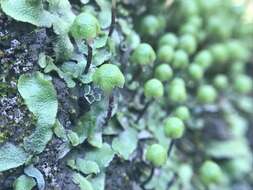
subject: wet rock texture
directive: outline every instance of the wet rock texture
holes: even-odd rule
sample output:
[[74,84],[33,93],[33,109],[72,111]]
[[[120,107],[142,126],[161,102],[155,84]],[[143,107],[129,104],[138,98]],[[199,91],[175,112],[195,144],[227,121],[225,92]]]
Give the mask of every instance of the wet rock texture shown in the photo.
[[[49,53],[52,49],[48,32],[44,29],[36,29],[31,25],[22,23],[18,23],[0,14],[0,95],[0,143],[8,141],[17,144],[21,144],[24,138],[30,135],[35,128],[35,119],[26,107],[17,90],[17,80],[21,74],[32,72],[39,69],[37,64],[39,53],[45,51]],[[76,185],[74,185],[69,174],[69,169],[57,159],[58,154],[63,142],[58,139],[53,139],[49,144],[44,152],[40,155],[38,161],[35,165],[44,175],[46,182],[46,190],[78,189]],[[66,126],[71,124],[68,111],[70,108],[70,103],[68,100],[68,94],[66,84],[56,79],[54,81],[58,95],[60,106],[59,115],[66,121],[62,122]],[[23,167],[0,173],[0,190],[11,190],[14,181],[19,175],[23,173]]]

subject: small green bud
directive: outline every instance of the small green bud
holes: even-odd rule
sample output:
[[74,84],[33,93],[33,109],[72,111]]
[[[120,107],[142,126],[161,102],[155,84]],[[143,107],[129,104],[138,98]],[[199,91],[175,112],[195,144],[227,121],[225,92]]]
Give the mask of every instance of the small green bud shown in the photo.
[[197,98],[200,103],[208,104],[212,103],[216,100],[217,96],[217,93],[213,86],[209,85],[203,85],[199,87],[198,90],[197,94]]
[[152,15],[148,15],[144,17],[141,22],[141,33],[145,35],[152,36],[154,36],[158,34],[163,28],[163,24],[161,20],[160,21],[159,17]]
[[164,62],[168,63],[173,59],[174,51],[172,47],[168,45],[163,45],[165,46],[161,46],[158,50],[157,57],[160,62]]
[[207,69],[212,63],[212,58],[211,53],[207,50],[203,50],[199,52],[194,59],[194,62],[199,65],[204,69]]
[[137,48],[140,43],[141,39],[140,41],[140,36],[135,32],[133,31],[129,34],[128,34],[126,39],[127,43],[128,44],[130,48],[134,49]]
[[80,13],[75,19],[71,27],[71,33],[74,38],[79,39],[85,39],[85,40],[94,38],[99,34],[100,30],[100,26],[98,20],[92,14],[88,13]]
[[243,25],[241,22],[240,27],[237,27],[236,29],[236,33],[241,37],[248,37],[249,33],[251,36],[253,33],[253,28],[252,24],[244,23]]
[[194,38],[195,37],[189,34],[186,34],[182,36],[179,40],[179,48],[180,48],[189,54],[193,54],[196,51],[197,45],[196,39]]
[[164,45],[168,45],[174,48],[176,47],[178,43],[178,39],[176,35],[173,33],[166,33],[166,34],[162,36],[159,40],[159,47],[163,46]]
[[202,17],[196,15],[191,17],[187,20],[187,23],[189,23],[196,27],[196,28],[200,28],[203,24],[203,20]]
[[233,83],[234,88],[237,92],[242,94],[246,94],[252,91],[253,85],[252,79],[248,76],[243,74],[239,74],[241,75],[237,75],[234,80],[234,85]]
[[219,16],[215,16],[217,15],[210,17],[208,20],[207,27],[207,31],[210,37],[213,37],[224,40],[225,39],[229,38],[230,34],[230,28],[226,26],[225,28],[224,25],[224,19],[223,19]]
[[171,67],[167,64],[162,64],[158,66],[155,70],[155,77],[161,81],[167,81],[172,78],[173,74],[173,71]]
[[228,80],[226,76],[227,75],[219,74],[217,75],[216,75],[213,82],[215,87],[220,90],[222,90],[226,88],[227,88],[228,84]]
[[158,144],[153,144],[147,148],[147,151],[145,156],[147,161],[151,162],[155,167],[157,167],[161,166],[165,164],[167,160],[167,154],[166,149],[162,146]]
[[168,117],[170,118],[166,119],[164,129],[165,135],[170,138],[175,139],[181,138],[183,136],[185,128],[183,121],[177,117]]
[[188,69],[188,72],[191,78],[195,80],[199,80],[202,79],[204,73],[203,69],[200,65],[193,63],[195,64],[191,64]]
[[180,85],[185,86],[185,81],[181,78],[175,78],[171,83],[171,85],[179,85],[182,86]]
[[163,96],[164,92],[164,88],[162,83],[157,79],[154,78],[149,80],[145,83],[144,89],[144,93],[146,97],[158,98]]
[[233,60],[240,60],[245,61],[243,60],[247,59],[247,50],[245,50],[245,47],[238,41],[232,40],[228,42],[227,42],[226,46],[229,53],[230,58]]
[[142,44],[139,44],[137,48],[134,51],[131,58],[132,62],[136,63],[137,64],[145,65],[147,64],[151,64],[155,61],[156,57],[155,51],[153,49],[149,44],[145,43],[140,43]]
[[185,16],[187,18],[197,15],[199,13],[199,9],[196,2],[195,1],[183,0],[182,0],[180,1],[181,5],[181,14]]
[[192,24],[190,23],[185,23],[187,24],[183,24],[180,28],[180,34],[183,35],[189,34],[195,36],[196,36],[198,32],[198,28]]
[[230,175],[231,176],[237,179],[242,180],[245,176],[246,175],[251,171],[251,163],[250,159],[244,157],[240,157],[238,158],[232,159],[227,162],[225,166],[227,171]]
[[206,32],[203,30],[201,30],[197,32],[196,37],[197,42],[202,43],[206,40],[207,36]]
[[206,185],[218,183],[220,181],[221,181],[222,176],[223,176],[221,168],[220,169],[219,165],[212,161],[208,160],[203,163],[200,169],[200,177],[202,180]]
[[107,93],[111,93],[113,89],[113,88],[118,87],[122,88],[125,82],[125,80],[124,76],[118,67],[118,66],[111,64],[104,64],[96,70],[93,76],[93,82],[97,85],[103,90]]
[[234,77],[239,74],[239,75],[244,73],[245,69],[245,63],[241,62],[236,62],[232,64],[230,68],[230,73],[232,76],[233,77]]
[[214,63],[218,64],[221,63],[225,63],[228,59],[229,56],[228,53],[226,46],[222,44],[217,44],[212,47],[211,48],[211,52],[214,62]]
[[173,80],[169,86],[168,95],[169,100],[173,103],[182,103],[186,101],[187,99],[187,93],[184,81],[182,79],[178,78],[177,78]]
[[157,17],[159,21],[159,31],[157,32],[161,32],[164,31],[165,27],[166,29],[166,25],[167,21],[165,16],[164,18],[164,15],[161,15],[157,16]]
[[188,120],[190,117],[190,113],[189,109],[185,106],[180,106],[177,108],[176,109],[174,112],[174,115],[180,119],[184,121]]
[[174,60],[173,58],[172,66],[177,69],[181,68],[185,68],[188,64],[189,60],[189,58],[186,52],[182,50],[177,50],[174,54]]
[[220,1],[215,0],[209,1],[203,0],[199,0],[197,1],[199,9],[201,13],[201,14],[210,15],[210,13],[211,13],[218,9],[220,4],[219,3]]

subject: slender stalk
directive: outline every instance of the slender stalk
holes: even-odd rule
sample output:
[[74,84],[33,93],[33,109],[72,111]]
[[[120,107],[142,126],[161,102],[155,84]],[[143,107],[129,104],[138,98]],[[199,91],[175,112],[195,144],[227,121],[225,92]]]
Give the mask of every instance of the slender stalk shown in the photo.
[[[116,21],[116,0],[112,0],[111,17],[111,24],[109,29],[109,33],[108,36],[110,37],[112,34],[114,30]],[[108,105],[107,114],[105,118],[104,127],[108,125],[108,123],[112,116],[113,105],[114,103],[114,99],[113,92],[109,97],[109,101]],[[89,53],[88,54],[89,56]]]
[[146,103],[144,107],[139,114],[135,122],[138,123],[139,121],[142,117],[150,105],[153,101],[153,99],[150,100]]
[[130,54],[132,50],[132,49],[128,47],[127,50],[122,50],[121,48],[121,52],[124,54],[120,57],[120,62],[122,66],[122,70],[124,74],[125,73],[127,66],[128,61],[130,56]]
[[173,147],[175,143],[175,139],[172,139],[170,143],[167,155],[169,159],[169,157],[172,151]]
[[133,83],[138,77],[139,76],[140,76],[141,71],[142,73],[141,67],[138,67],[134,72],[134,73],[131,80],[130,79],[129,84]]
[[87,43],[88,50],[87,61],[86,68],[85,66],[84,74],[87,74],[91,65],[92,59],[93,50],[89,43]]
[[167,190],[169,190],[176,181],[178,176],[177,173],[174,173],[173,177],[172,178],[168,183],[167,186]]
[[155,169],[156,168],[152,166],[151,169],[150,173],[147,179],[142,182],[140,186],[143,190],[145,190],[145,186],[152,178],[154,174]]
[[109,120],[111,119],[113,107],[114,101],[114,97],[112,93],[109,97],[109,101],[108,105],[107,114],[105,118],[105,122],[103,126],[104,126],[104,127],[108,125]]
[[110,37],[112,34],[114,30],[116,22],[116,0],[112,0],[111,16],[111,24],[109,29],[109,33],[108,36]]

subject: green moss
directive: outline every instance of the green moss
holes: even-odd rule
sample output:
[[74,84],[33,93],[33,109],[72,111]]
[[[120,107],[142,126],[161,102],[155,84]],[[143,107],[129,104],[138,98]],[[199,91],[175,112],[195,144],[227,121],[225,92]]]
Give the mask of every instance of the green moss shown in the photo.
[[0,143],[6,142],[4,141],[8,138],[6,132],[0,132]]

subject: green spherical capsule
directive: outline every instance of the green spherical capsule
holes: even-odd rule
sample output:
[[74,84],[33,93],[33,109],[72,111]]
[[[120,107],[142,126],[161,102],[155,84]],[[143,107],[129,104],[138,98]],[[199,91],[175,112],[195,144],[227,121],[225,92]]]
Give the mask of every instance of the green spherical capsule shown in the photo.
[[222,44],[216,44],[218,45],[213,45],[215,46],[211,47],[211,54],[213,58],[214,62],[212,62],[216,64],[225,63],[227,61],[229,56],[228,53],[226,46]]
[[234,85],[233,83],[234,88],[237,92],[242,94],[246,94],[252,91],[253,87],[253,83],[251,78],[249,76],[242,74],[238,75],[237,75],[234,80]]
[[193,35],[187,34],[183,35],[179,40],[179,48],[180,48],[189,54],[193,54],[196,50],[197,46],[197,44],[196,40]]
[[198,31],[197,35],[196,33],[196,38],[199,44],[200,42],[200,44],[204,43],[204,42],[207,37],[207,33],[205,31],[201,30],[202,31]]
[[214,16],[210,18],[209,19],[207,25],[207,30],[210,37],[214,38],[223,39],[223,40],[229,38],[230,34],[230,28],[228,27],[224,27],[224,19],[220,18],[220,16]]
[[238,158],[232,159],[227,162],[225,166],[226,166],[227,173],[228,171],[230,175],[231,176],[234,178],[242,180],[247,174],[247,173],[251,172],[251,163],[250,159],[244,157],[240,157]]
[[187,99],[187,93],[184,81],[182,79],[178,78],[177,78],[173,80],[169,86],[168,95],[169,101],[171,101],[173,103],[184,103]]
[[243,74],[245,70],[245,63],[241,62],[236,62],[232,64],[230,68],[230,73],[232,76],[233,77],[237,76],[239,74]]
[[171,67],[167,64],[163,64],[159,65],[157,68],[156,66],[155,73],[155,77],[161,81],[167,81],[172,78],[173,74],[173,71]]
[[177,117],[168,117],[170,118],[166,119],[164,129],[165,135],[170,138],[175,139],[181,138],[183,136],[185,128],[183,121]]
[[157,79],[154,78],[149,80],[145,83],[144,89],[144,93],[146,97],[158,98],[163,96],[164,92],[164,88],[162,82]]
[[172,64],[173,68],[179,69],[180,68],[184,68],[188,65],[189,61],[189,59],[188,55],[185,51],[181,50],[177,50],[174,54],[174,60],[173,58]]
[[201,12],[201,14],[205,15],[209,15],[214,12],[214,11],[218,9],[219,5],[219,2],[221,1],[213,0],[208,1],[204,0],[199,0],[197,1],[199,9]]
[[190,117],[190,113],[189,109],[185,106],[180,106],[177,108],[176,109],[174,112],[174,115],[183,121],[185,121],[189,119]]
[[152,36],[154,36],[158,34],[161,30],[161,25],[160,21],[158,17],[153,15],[148,15],[144,17],[141,22],[141,33],[145,35]]
[[174,48],[176,47],[178,43],[178,39],[176,35],[173,33],[166,33],[166,34],[162,36],[159,40],[159,44],[158,42],[159,47],[163,46],[164,45],[168,45]]
[[164,30],[166,27],[167,21],[165,17],[163,16],[165,15],[161,15],[157,16],[157,17],[159,21],[160,29],[159,27],[159,32],[164,31]]
[[204,73],[203,68],[199,65],[194,63],[194,64],[189,65],[188,70],[188,72],[191,78],[195,80],[199,80],[202,79]]
[[243,61],[247,59],[247,51],[243,45],[238,41],[234,40],[232,40],[226,43],[226,45],[227,49],[229,53],[230,59],[235,60],[241,60]]
[[137,47],[133,52],[132,56],[131,57],[132,62],[137,64],[144,65],[151,64],[155,61],[156,57],[155,51],[153,49],[149,44],[145,43],[142,43],[137,46]]
[[174,79],[171,83],[171,85],[184,86],[185,86],[185,81],[181,78],[174,78]]
[[200,177],[202,180],[206,185],[218,183],[221,179],[223,175],[222,172],[221,167],[220,169],[219,165],[212,161],[209,160],[204,162],[200,169]]
[[111,93],[112,91],[115,87],[119,87],[121,88],[124,86],[125,80],[124,76],[120,70],[116,65],[110,64],[103,64],[102,66],[97,69],[93,75],[93,82],[97,85],[103,90],[107,93]]
[[228,86],[228,78],[225,76],[227,75],[219,74],[215,76],[213,83],[216,88],[220,90],[226,89]]
[[140,43],[141,42],[140,37],[136,32],[132,31],[129,35],[128,34],[126,40],[129,47],[133,49],[137,48]]
[[160,62],[164,62],[168,63],[172,61],[170,60],[172,60],[174,55],[174,51],[172,47],[168,45],[163,45],[165,46],[161,46],[158,50],[157,55],[157,57]]
[[70,30],[73,37],[77,39],[90,39],[94,38],[99,34],[100,30],[100,26],[98,20],[92,14],[88,13],[80,13],[75,19],[72,25]]
[[196,27],[196,28],[200,28],[203,24],[203,20],[202,17],[196,15],[191,17],[187,20],[187,24],[188,23]]
[[208,104],[212,103],[216,100],[217,96],[217,93],[214,87],[210,85],[203,85],[199,87],[197,93],[197,98],[200,103]]
[[207,69],[212,63],[212,56],[210,52],[211,51],[205,50],[200,51],[196,56],[195,55],[194,62],[199,65],[204,69]]
[[182,35],[190,34],[191,35],[196,36],[198,32],[199,32],[197,27],[190,23],[185,23],[187,24],[183,24],[180,28],[180,32],[178,32]]
[[151,162],[155,167],[159,167],[165,164],[167,160],[167,153],[166,149],[162,146],[158,144],[153,144],[147,148],[147,151],[145,156],[147,161]]
[[247,37],[251,35],[252,37],[253,33],[253,26],[252,24],[248,24],[246,21],[246,23],[242,23],[241,22],[240,27],[235,28],[237,29],[235,30],[237,35],[241,37]]
[[196,2],[194,1],[185,0],[181,0],[180,2],[181,8],[180,6],[181,10],[181,14],[185,16],[187,18],[191,17],[198,14],[199,12],[199,10]]

